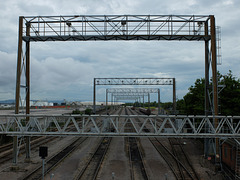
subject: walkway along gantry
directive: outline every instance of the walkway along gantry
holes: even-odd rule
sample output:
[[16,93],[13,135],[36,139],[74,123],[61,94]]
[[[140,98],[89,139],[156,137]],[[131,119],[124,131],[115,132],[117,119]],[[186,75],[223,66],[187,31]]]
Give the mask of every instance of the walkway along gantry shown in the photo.
[[[17,64],[17,69],[15,107],[15,114],[19,113],[20,102],[25,99],[26,109],[26,114],[30,114],[30,42],[49,41],[114,41],[118,40],[129,41],[135,40],[144,41],[158,41],[162,40],[171,41],[205,41],[205,115],[218,115],[217,78],[217,66],[216,43],[216,36],[215,17],[212,15],[88,15],[73,15],[71,16],[19,16],[19,23],[18,51]],[[17,137],[14,137],[14,158],[13,162],[17,164]],[[212,96],[210,92],[209,77],[210,64],[212,68]],[[216,119],[214,126],[218,126],[218,122]],[[29,148],[29,139],[27,142]],[[25,42],[25,46],[23,46],[23,42]],[[28,151],[27,158],[28,158],[29,153]]]

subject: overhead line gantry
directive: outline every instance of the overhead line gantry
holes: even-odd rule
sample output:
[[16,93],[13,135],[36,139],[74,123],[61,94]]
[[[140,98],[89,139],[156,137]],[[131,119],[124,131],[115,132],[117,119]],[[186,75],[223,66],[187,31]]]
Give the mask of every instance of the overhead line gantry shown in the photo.
[[[158,88],[108,88],[110,89],[106,89],[106,107],[108,104],[108,95],[109,93],[112,99],[112,102],[114,97],[119,100],[130,100],[128,99],[134,100],[138,100],[138,98],[142,98],[144,105],[144,97],[147,96],[148,98],[148,108],[150,104],[150,94],[154,93],[158,94],[157,103],[158,101],[158,114],[160,114],[160,89]],[[170,81],[171,83],[171,78]],[[169,83],[168,80],[167,82]],[[165,81],[166,83],[166,80]]]
[[[144,41],[158,41],[162,40],[171,41],[203,41],[205,44],[205,115],[213,114],[218,116],[217,71],[216,31],[215,18],[213,15],[73,15],[71,16],[19,16],[19,23],[18,53],[17,62],[17,70],[15,106],[15,114],[19,113],[20,102],[25,99],[26,109],[26,114],[30,114],[30,42],[61,41],[114,41],[118,40],[129,41],[135,40]],[[17,158],[17,136],[14,139],[14,161],[16,164]],[[211,64],[212,76],[212,93],[210,93],[211,90],[209,82],[209,77],[210,66]],[[217,126],[217,121],[215,118],[214,126]],[[27,140],[27,146],[30,147],[29,140]],[[25,46],[23,46],[23,42],[25,42]],[[29,156],[29,152],[27,152],[27,156]]]

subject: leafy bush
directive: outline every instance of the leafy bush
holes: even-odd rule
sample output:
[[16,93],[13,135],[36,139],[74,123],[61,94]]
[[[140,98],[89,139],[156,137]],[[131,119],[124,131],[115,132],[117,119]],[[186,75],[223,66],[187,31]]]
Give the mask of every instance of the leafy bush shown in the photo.
[[85,111],[85,114],[90,115],[92,114],[92,109],[87,108]]

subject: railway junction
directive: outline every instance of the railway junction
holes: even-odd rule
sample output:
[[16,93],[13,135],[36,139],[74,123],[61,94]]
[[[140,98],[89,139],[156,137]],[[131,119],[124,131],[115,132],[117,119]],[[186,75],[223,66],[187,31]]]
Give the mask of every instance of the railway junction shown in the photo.
[[[214,167],[208,160],[203,157],[203,148],[200,142],[193,136],[179,138],[181,133],[176,134],[170,131],[171,124],[174,120],[171,116],[167,116],[172,120],[164,122],[164,116],[158,115],[157,109],[152,115],[148,116],[142,114],[139,110],[128,107],[121,107],[115,110],[111,110],[107,116],[105,111],[99,112],[99,115],[93,115],[89,116],[83,115],[61,115],[53,117],[53,115],[32,115],[28,117],[35,120],[28,123],[25,127],[32,125],[31,140],[31,161],[26,163],[24,143],[19,150],[18,164],[19,169],[11,170],[12,166],[12,151],[10,146],[7,152],[0,153],[1,159],[1,177],[10,179],[14,178],[21,179],[41,179],[42,166],[38,151],[39,146],[47,146],[49,154],[46,160],[46,179],[122,179],[159,179],[160,176],[166,179],[221,179],[221,175],[215,172]],[[154,124],[157,124],[158,132],[165,122],[165,125],[158,135],[154,135]],[[19,119],[20,124],[24,125],[23,118],[26,115],[17,115],[16,120]],[[34,126],[45,130],[45,132],[37,132]],[[189,132],[184,125],[183,134]],[[150,118],[148,122],[144,121],[146,117]],[[154,117],[158,118],[158,122],[154,121]],[[7,118],[5,115],[0,118]],[[48,127],[43,126],[48,123]],[[11,124],[6,126],[11,128]],[[102,119],[98,118],[102,115]],[[35,125],[31,123],[34,121]],[[61,134],[57,130],[59,129]]]
[[[215,17],[211,15],[202,16],[194,15],[118,15],[88,16],[77,15],[73,16],[45,16],[19,17],[19,33],[17,67],[15,115],[1,115],[0,134],[13,136],[13,163],[16,168],[9,168],[16,170],[15,177],[22,179],[32,179],[41,175],[39,167],[30,164],[37,161],[36,156],[31,157],[31,137],[41,137],[47,141],[39,140],[44,144],[51,143],[51,139],[45,137],[57,138],[66,138],[68,143],[65,148],[59,141],[59,147],[55,150],[54,145],[49,147],[51,153],[47,163],[50,167],[46,173],[46,178],[53,178],[56,167],[61,165],[68,156],[73,158],[71,162],[73,166],[67,166],[69,171],[54,176],[58,179],[64,176],[71,179],[116,179],[157,179],[161,177],[168,179],[220,179],[221,175],[211,172],[211,164],[207,165],[209,171],[205,169],[207,160],[195,162],[194,154],[190,159],[186,153],[194,146],[185,151],[183,145],[194,143],[188,139],[204,138],[204,156],[212,154],[214,162],[219,166],[221,155],[219,143],[219,138],[239,138],[239,117],[225,116],[218,116],[217,54]],[[199,41],[205,43],[205,114],[197,116],[179,115],[175,114],[176,110],[176,95],[175,78],[94,78],[93,95],[93,115],[34,115],[30,113],[30,42],[61,41],[114,41],[112,40],[133,41]],[[148,85],[173,85],[173,115],[160,115],[159,111],[154,115],[144,115],[137,111],[135,112],[128,108],[121,107],[114,112],[96,113],[96,89],[97,85]],[[18,169],[18,157],[20,156],[19,137],[24,140],[26,156],[23,169]],[[25,114],[18,114],[23,98],[26,105]],[[78,155],[69,155],[80,147],[83,147],[79,152],[79,160],[74,162]],[[239,165],[236,161],[235,172],[235,177],[239,177]],[[212,88],[209,84],[209,73],[211,69],[212,75]],[[111,143],[115,144],[112,149],[117,148],[111,156]],[[7,167],[2,173],[10,171]],[[9,172],[5,177],[12,176]],[[72,136],[75,140],[70,143]],[[70,170],[74,165],[74,171]],[[235,155],[237,161],[238,154]],[[19,171],[28,171],[22,173]]]

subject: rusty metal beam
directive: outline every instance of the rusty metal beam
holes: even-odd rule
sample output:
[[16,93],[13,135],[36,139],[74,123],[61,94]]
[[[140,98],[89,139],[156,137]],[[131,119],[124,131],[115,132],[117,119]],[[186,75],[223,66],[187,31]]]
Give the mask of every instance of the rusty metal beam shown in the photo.
[[[30,43],[28,40],[26,43],[26,114],[30,114]],[[30,137],[26,137],[26,161],[30,161]],[[29,22],[28,25],[25,27],[27,28],[26,31],[26,36],[30,36],[30,26],[31,26]],[[27,121],[28,123],[29,119],[27,116]]]
[[210,16],[211,26],[211,44],[212,60],[212,71],[213,87],[213,113],[214,115],[218,115],[218,96],[217,83],[218,85],[217,78],[217,63],[216,46],[216,33],[215,22],[215,18],[214,16]]
[[173,114],[176,114],[176,82],[174,77],[173,80]]
[[[15,105],[15,114],[17,114],[19,113],[19,109],[20,93],[21,74],[22,58],[22,45],[23,39],[22,41],[23,29],[23,17],[21,16],[19,17],[19,21],[18,44],[18,49],[17,66],[16,84]],[[13,138],[13,164],[17,165],[18,147],[18,138],[19,137],[15,136]]]
[[22,45],[23,39],[22,41],[23,27],[23,18],[21,15],[19,18],[19,29],[18,46],[18,51],[17,64],[17,68],[16,85],[16,89],[15,106],[15,114],[18,114],[19,112],[19,105],[20,93],[20,89],[21,73],[22,57]]
[[[215,18],[214,16],[210,16],[211,30],[210,28],[211,34],[211,43],[212,61],[212,74],[213,92],[213,115],[218,115],[218,92],[217,85],[218,87],[217,69],[217,59],[216,42],[216,31],[215,22]],[[216,162],[219,162],[219,158],[216,158],[216,155],[219,155],[219,139],[217,138],[215,138],[215,146],[216,150],[215,159]],[[218,121],[216,117],[214,120],[214,125],[215,129],[218,125]]]

